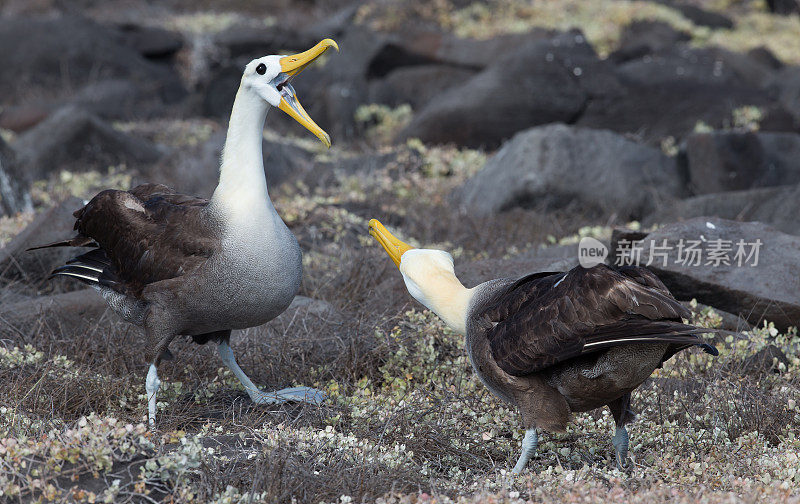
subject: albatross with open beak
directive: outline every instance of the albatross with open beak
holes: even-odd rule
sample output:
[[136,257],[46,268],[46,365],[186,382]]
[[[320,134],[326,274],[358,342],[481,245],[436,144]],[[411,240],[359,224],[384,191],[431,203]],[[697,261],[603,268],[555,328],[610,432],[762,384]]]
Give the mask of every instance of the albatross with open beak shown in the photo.
[[335,42],[327,38],[305,52],[288,56],[271,55],[252,60],[245,68],[234,103],[221,162],[218,186],[209,200],[178,194],[166,186],[146,183],[128,191],[106,190],[96,195],[87,205],[75,212],[75,238],[37,248],[58,246],[97,247],[52,272],[88,283],[103,296],[111,308],[129,322],[143,328],[146,338],[142,351],[151,364],[146,379],[149,424],[155,425],[159,362],[172,357],[168,346],[177,335],[190,335],[196,343],[215,342],[222,361],[242,383],[252,400],[262,405],[292,401],[321,402],[323,393],[305,386],[262,393],[236,363],[229,342],[232,330],[256,326],[272,320],[287,308],[298,291],[302,274],[301,252],[297,241],[275,210],[267,190],[262,153],[263,128],[269,107],[276,107],[290,115],[330,148],[330,137],[305,113],[289,81],[331,47],[339,50]]
[[399,269],[409,293],[418,301],[438,315],[452,329],[465,335],[469,359],[478,377],[497,396],[519,409],[525,431],[521,454],[512,471],[520,474],[536,449],[538,442],[537,428],[553,431],[564,431],[572,413],[608,406],[617,425],[612,441],[618,466],[623,467],[627,458],[628,434],[624,425],[634,418],[630,406],[631,392],[668,359],[681,350],[697,345],[714,356],[718,352],[698,335],[709,330],[685,324],[681,320],[690,317],[689,311],[674,299],[662,282],[647,269],[633,266],[615,269],[601,264],[592,268],[577,267],[567,272],[530,274],[522,277],[491,280],[471,288],[464,287],[455,275],[453,258],[445,251],[413,248],[395,237],[375,219],[369,221],[369,230],[386,251]]

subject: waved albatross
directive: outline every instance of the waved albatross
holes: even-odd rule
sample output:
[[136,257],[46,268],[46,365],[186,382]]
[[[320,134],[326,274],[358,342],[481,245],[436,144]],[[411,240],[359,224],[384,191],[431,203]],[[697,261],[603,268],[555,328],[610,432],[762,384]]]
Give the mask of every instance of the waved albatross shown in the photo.
[[256,59],[246,65],[232,110],[220,167],[219,182],[210,200],[178,194],[164,185],[144,184],[127,191],[104,190],[75,213],[77,237],[36,248],[65,246],[97,248],[74,258],[52,273],[78,279],[98,290],[111,308],[129,322],[143,328],[147,340],[143,350],[151,364],[146,379],[149,425],[155,426],[156,395],[160,385],[157,370],[160,361],[172,358],[168,345],[177,335],[190,335],[196,343],[215,342],[222,361],[242,383],[252,400],[260,405],[296,401],[320,402],[325,396],[319,391],[303,386],[266,393],[259,390],[236,363],[229,342],[231,331],[255,326],[271,321],[288,307],[299,289],[302,273],[301,251],[296,239],[275,210],[267,190],[262,153],[263,129],[269,106],[277,107],[299,122],[330,148],[330,137],[305,113],[289,81],[330,47],[339,48],[333,40],[325,39],[307,51],[291,56],[270,55]]
[[602,264],[589,269],[579,266],[567,272],[530,274],[519,278],[499,278],[466,289],[455,276],[453,258],[446,251],[414,248],[394,237],[379,221],[372,219],[369,224],[370,233],[383,247],[399,269],[409,293],[418,301],[438,315],[449,327],[465,336],[468,355],[476,374],[492,393],[519,409],[525,431],[521,454],[512,471],[520,474],[535,451],[538,443],[537,428],[559,432],[564,431],[572,413],[608,406],[617,425],[612,441],[618,467],[624,468],[628,449],[628,435],[625,425],[635,417],[630,408],[631,393],[657,368],[679,351],[697,344],[714,356],[718,350],[704,342],[698,334],[711,331],[682,323],[691,313],[673,297],[661,281],[647,269],[633,266],[614,269]]

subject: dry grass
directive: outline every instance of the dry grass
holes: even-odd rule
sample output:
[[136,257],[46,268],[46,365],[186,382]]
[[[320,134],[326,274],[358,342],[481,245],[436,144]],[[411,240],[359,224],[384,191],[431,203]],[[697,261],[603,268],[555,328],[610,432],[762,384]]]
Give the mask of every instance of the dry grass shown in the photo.
[[[606,410],[578,415],[566,435],[544,435],[537,455],[524,475],[514,478],[507,472],[522,440],[517,413],[496,399],[474,378],[460,338],[411,301],[393,265],[366,234],[366,220],[377,216],[413,242],[454,250],[458,261],[507,256],[512,251],[553,241],[569,242],[585,221],[523,209],[475,223],[451,212],[448,193],[483,163],[483,154],[449,148],[426,149],[413,144],[396,149],[395,160],[370,173],[338,173],[333,184],[311,190],[299,181],[276,192],[275,201],[305,249],[305,278],[301,293],[329,303],[338,314],[289,313],[266,325],[235,334],[234,347],[241,363],[256,382],[268,389],[301,384],[326,389],[330,399],[322,406],[255,407],[209,346],[199,347],[181,339],[172,346],[177,360],[163,364],[157,432],[145,429],[144,363],[140,360],[139,332],[107,313],[99,318],[78,321],[50,311],[0,330],[0,457],[0,490],[10,502],[29,500],[143,502],[171,499],[177,502],[362,502],[497,502],[623,499],[635,502],[797,500],[800,412],[798,337],[765,329],[721,344],[723,354],[715,359],[698,352],[683,353],[658,372],[634,397],[640,416],[631,429],[633,468],[627,475],[612,468],[610,440],[612,421]],[[784,350],[791,364],[777,371],[748,374],[745,359],[771,342]],[[699,322],[712,324],[718,319],[705,312]],[[580,231],[601,234],[607,227]]]

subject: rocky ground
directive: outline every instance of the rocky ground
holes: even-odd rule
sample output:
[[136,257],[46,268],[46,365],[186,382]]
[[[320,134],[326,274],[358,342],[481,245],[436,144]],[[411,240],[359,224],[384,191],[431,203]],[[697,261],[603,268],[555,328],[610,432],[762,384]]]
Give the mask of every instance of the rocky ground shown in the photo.
[[[800,502],[800,337],[800,26],[800,6],[796,0],[574,1],[295,2],[281,0],[192,2],[6,0],[0,6],[0,243],[0,501],[117,502],[597,502]],[[273,201],[303,247],[305,275],[300,295],[288,311],[267,325],[235,333],[232,345],[244,369],[266,390],[299,384],[325,389],[331,399],[321,406],[254,406],[211,348],[175,341],[176,360],[163,365],[158,431],[147,431],[140,335],[110,312],[95,293],[67,280],[47,281],[49,271],[69,257],[60,251],[25,253],[27,247],[69,236],[72,211],[103,187],[127,188],[144,181],[162,182],[189,193],[208,197],[213,189],[229,110],[244,63],[259,55],[304,50],[324,36],[336,39],[341,48],[295,80],[300,101],[334,140],[330,151],[280,112],[269,113],[264,139],[265,167]],[[567,434],[543,435],[538,454],[520,477],[508,473],[523,436],[516,414],[489,393],[471,372],[461,339],[411,299],[391,261],[366,232],[369,218],[378,218],[412,244],[450,250],[463,283],[470,286],[489,278],[568,269],[577,264],[577,242],[590,235],[609,246],[612,255],[641,239],[642,258],[695,314],[694,323],[726,331],[716,341],[720,357],[686,351],[658,370],[633,397],[638,419],[631,428],[632,469],[614,470],[610,439],[614,424],[606,410],[577,415]],[[684,264],[673,247],[664,257],[657,246],[682,240],[733,243],[729,264]],[[758,264],[736,264],[735,243],[760,241]]]

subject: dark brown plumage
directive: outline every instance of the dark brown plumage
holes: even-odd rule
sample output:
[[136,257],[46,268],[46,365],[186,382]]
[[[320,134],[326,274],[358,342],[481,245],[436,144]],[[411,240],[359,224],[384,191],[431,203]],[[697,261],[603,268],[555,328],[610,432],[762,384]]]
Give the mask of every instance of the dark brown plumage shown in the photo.
[[638,267],[613,268],[599,264],[592,268],[577,267],[565,273],[538,273],[513,280],[499,280],[479,286],[467,324],[467,345],[479,376],[498,395],[518,406],[527,432],[522,454],[515,470],[520,471],[536,447],[536,427],[552,431],[564,431],[572,413],[608,406],[617,424],[617,432],[613,439],[619,466],[623,465],[627,451],[628,435],[623,426],[635,417],[629,407],[632,392],[658,367],[680,350],[696,345],[716,356],[717,350],[703,341],[699,334],[709,331],[682,322],[691,312],[674,299],[660,280],[647,269]]
[[523,376],[542,371],[561,362],[606,348],[634,342],[665,342],[685,346],[703,343],[696,335],[698,328],[681,323],[681,319],[690,317],[690,312],[673,298],[657,277],[644,268],[627,267],[616,270],[603,266],[591,268],[576,268],[568,273],[539,273],[523,277],[498,293],[492,301],[472,315],[483,321],[493,357],[503,371],[515,376]]
[[106,190],[99,193],[85,206],[74,213],[76,220],[74,228],[78,233],[74,238],[45,246],[95,246],[100,248],[74,258],[64,266],[54,271],[54,275],[72,276],[91,283],[85,276],[95,272],[97,282],[124,295],[139,298],[146,286],[164,280],[175,278],[194,271],[206,262],[220,246],[219,229],[205,210],[209,200],[178,194],[170,188],[159,184],[143,184],[128,191]]

